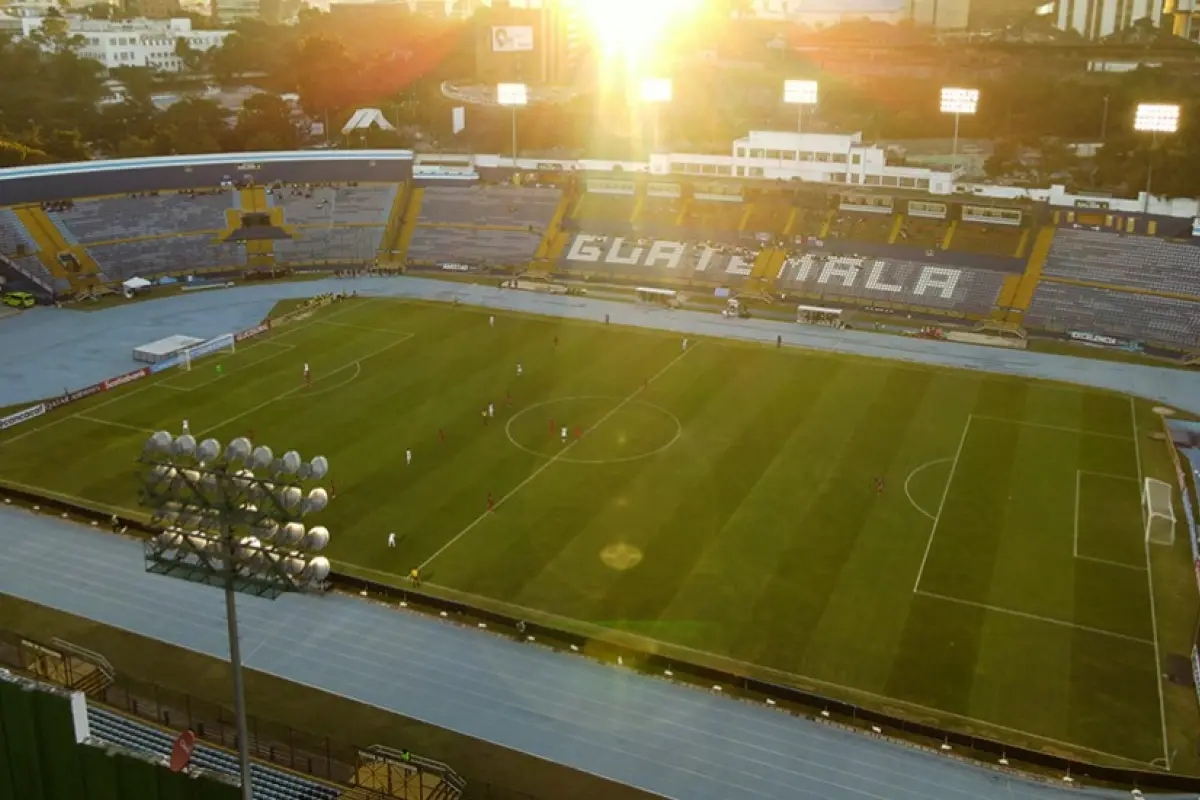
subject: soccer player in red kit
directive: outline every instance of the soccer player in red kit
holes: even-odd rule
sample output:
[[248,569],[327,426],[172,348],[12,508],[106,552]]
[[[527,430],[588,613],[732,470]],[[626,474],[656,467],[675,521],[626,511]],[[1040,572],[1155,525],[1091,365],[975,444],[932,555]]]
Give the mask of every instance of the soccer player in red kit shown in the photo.
[[553,436],[555,432],[556,428],[554,419],[549,419],[549,433]]
[[882,494],[885,486],[883,477],[876,477],[874,481],[874,489],[876,494]]
[[577,440],[581,439],[582,433],[582,427],[577,425],[575,428],[575,439]]
[[494,512],[495,508],[495,504],[493,496],[489,491],[487,498],[487,509],[489,513]]
[[439,441],[443,442],[445,441],[445,437],[444,430],[440,428],[438,430]]

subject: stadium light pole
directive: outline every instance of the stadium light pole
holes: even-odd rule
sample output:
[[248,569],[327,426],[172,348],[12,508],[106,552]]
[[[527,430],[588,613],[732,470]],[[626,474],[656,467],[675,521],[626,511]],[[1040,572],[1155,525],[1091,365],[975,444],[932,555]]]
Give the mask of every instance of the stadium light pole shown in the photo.
[[1148,169],[1143,212],[1148,214],[1152,185],[1154,151],[1157,145],[1158,133],[1168,134],[1177,132],[1180,118],[1180,106],[1175,104],[1150,104],[1142,103],[1137,106],[1134,125],[1135,130],[1141,132],[1149,132],[1153,135],[1148,160]]
[[189,433],[175,437],[163,430],[149,437],[138,460],[139,499],[161,531],[143,543],[146,571],[224,589],[235,708],[242,799],[253,800],[248,735],[235,595],[239,592],[270,599],[290,591],[322,591],[331,568],[328,559],[316,554],[327,546],[330,533],[320,525],[306,530],[300,518],[325,509],[329,494],[318,486],[304,494],[303,486],[328,474],[328,461],[320,455],[306,464],[294,450],[277,459],[267,446],[254,447],[246,437],[234,439],[223,451],[219,441],[209,438],[198,444]]
[[510,107],[512,115],[512,154],[514,171],[518,168],[517,131],[517,109],[528,105],[528,85],[523,83],[499,83],[497,87],[497,102],[501,107]]
[[661,146],[661,136],[659,112],[658,107],[672,102],[673,96],[673,84],[670,79],[658,77],[648,77],[642,79],[640,85],[640,99],[643,104],[653,106],[654,132],[654,144],[657,151]]
[[783,99],[785,103],[796,105],[798,110],[797,133],[803,133],[803,116],[806,106],[816,105],[818,101],[818,82],[810,80],[784,80],[784,95]]
[[952,148],[952,167],[957,170],[957,161],[960,121],[962,114],[976,114],[979,97],[979,89],[974,89],[951,87],[944,87],[941,91],[941,102],[940,109],[942,113],[954,114],[954,132]]

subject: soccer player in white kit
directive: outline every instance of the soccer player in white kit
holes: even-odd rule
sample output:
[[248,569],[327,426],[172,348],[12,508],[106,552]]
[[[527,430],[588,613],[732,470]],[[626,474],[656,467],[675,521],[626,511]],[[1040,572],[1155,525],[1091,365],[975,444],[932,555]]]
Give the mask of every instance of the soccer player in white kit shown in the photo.
[[493,402],[488,404],[487,414],[489,418],[494,417],[494,406]]
[[682,351],[686,351],[688,346],[688,340],[685,336],[682,341],[682,345],[681,349]]
[[568,438],[568,428],[564,425],[561,429],[561,438],[564,443],[566,443]]
[[188,434],[190,433],[188,420],[184,419],[182,423],[182,434]]
[[521,363],[517,363],[516,368],[516,372],[517,376],[521,376],[523,373],[523,368]]
[[303,372],[303,376],[306,384],[311,384],[311,373],[309,364],[305,361]]
[[396,534],[397,533],[393,532],[388,534],[387,543],[389,548],[395,548],[396,544]]
[[406,464],[411,466],[412,457],[412,453],[411,449],[406,449]]
[[494,328],[495,321],[495,317],[493,316],[489,316],[489,326]]

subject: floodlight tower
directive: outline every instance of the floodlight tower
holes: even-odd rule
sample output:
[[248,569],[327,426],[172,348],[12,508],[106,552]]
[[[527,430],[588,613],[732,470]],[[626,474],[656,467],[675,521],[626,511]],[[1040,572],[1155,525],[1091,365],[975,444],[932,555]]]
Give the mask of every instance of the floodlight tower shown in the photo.
[[784,103],[796,105],[798,111],[797,132],[803,133],[803,117],[806,106],[816,105],[818,101],[818,82],[810,80],[784,80]]
[[978,89],[973,89],[953,87],[944,87],[941,91],[941,113],[954,114],[954,132],[952,150],[952,166],[957,170],[957,161],[960,119],[963,114],[972,115],[976,113],[980,94]]
[[1157,145],[1157,138],[1159,133],[1175,133],[1178,129],[1180,114],[1180,106],[1175,104],[1149,104],[1143,103],[1137,105],[1134,128],[1138,132],[1151,132],[1152,138],[1149,160],[1144,205],[1144,213],[1148,213],[1152,186],[1154,149]]
[[653,106],[654,132],[654,142],[656,150],[661,147],[660,113],[658,107],[672,102],[673,96],[673,84],[670,78],[648,77],[642,79],[640,85],[640,99],[643,104]]
[[306,464],[298,453],[290,450],[277,460],[269,447],[254,447],[247,438],[236,438],[223,450],[220,442],[210,438],[198,444],[190,434],[175,437],[163,430],[146,440],[137,467],[140,503],[151,511],[153,521],[163,529],[143,545],[147,571],[224,589],[234,695],[243,800],[252,800],[248,739],[235,595],[239,592],[272,599],[288,591],[322,592],[331,567],[327,558],[317,554],[328,545],[329,531],[318,525],[306,530],[300,518],[325,509],[329,495],[319,486],[304,492],[305,484],[325,477],[329,462],[319,455]]
[[514,171],[518,168],[517,129],[517,109],[528,105],[528,85],[523,83],[499,83],[497,87],[496,97],[498,105],[510,108],[512,113],[512,154]]

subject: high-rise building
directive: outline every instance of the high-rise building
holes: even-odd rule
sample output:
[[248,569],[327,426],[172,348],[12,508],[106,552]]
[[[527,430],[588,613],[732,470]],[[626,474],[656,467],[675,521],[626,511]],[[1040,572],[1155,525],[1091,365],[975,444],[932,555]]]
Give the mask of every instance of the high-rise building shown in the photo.
[[258,19],[262,17],[261,0],[213,0],[213,17],[220,23],[224,25],[231,25],[241,19]]
[[1054,0],[1053,10],[1050,16],[1055,26],[1063,30],[1075,31],[1088,40],[1096,41],[1127,29],[1139,20],[1148,18],[1156,25],[1161,24],[1163,12],[1163,0]]
[[1200,0],[1164,0],[1163,14],[1169,19],[1172,31],[1175,35],[1196,41],[1200,41]]

